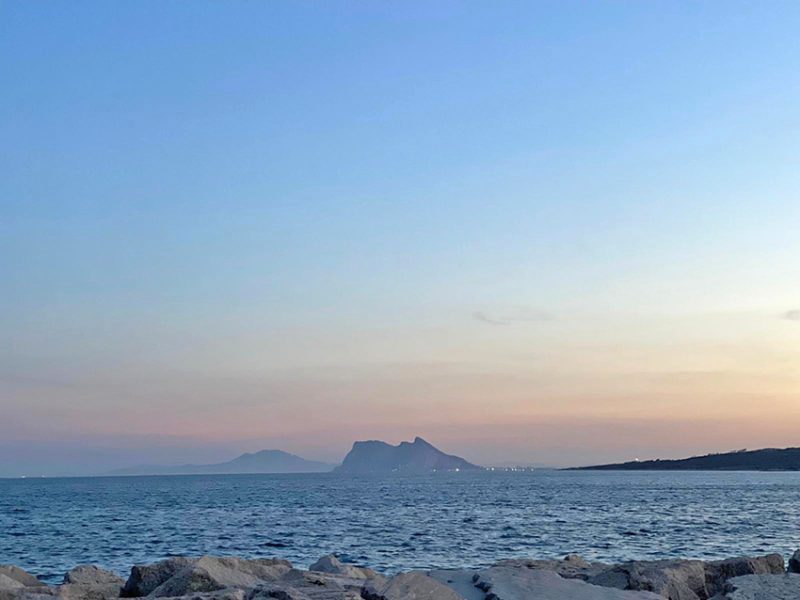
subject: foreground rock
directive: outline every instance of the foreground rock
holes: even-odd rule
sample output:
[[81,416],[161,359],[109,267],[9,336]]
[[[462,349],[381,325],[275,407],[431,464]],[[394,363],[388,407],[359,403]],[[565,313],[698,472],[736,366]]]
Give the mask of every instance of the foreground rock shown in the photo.
[[728,579],[749,574],[775,574],[784,572],[784,561],[780,555],[774,554],[760,557],[745,557],[728,559],[721,561],[705,562],[697,560],[677,560],[639,561],[613,566],[588,578],[588,582],[597,585],[632,590],[652,591],[669,600],[706,600],[722,592]]
[[772,575],[785,573],[785,565],[783,557],[777,553],[759,557],[741,557],[706,563],[706,586],[707,592],[710,597],[721,593],[726,587],[727,582],[733,578],[749,575]]
[[50,588],[31,574],[18,567],[11,565],[0,565],[0,600],[16,600],[25,596],[32,597],[34,593],[38,594],[43,591],[49,592]]
[[131,569],[131,573],[122,591],[122,597],[138,597],[148,595],[178,572],[191,564],[193,559],[182,557],[175,557],[149,565],[136,565]]
[[5,579],[13,581],[20,584],[25,587],[31,587],[44,586],[46,585],[31,574],[18,567],[11,565],[0,565],[0,575]]
[[663,600],[663,597],[648,591],[629,591],[593,585],[579,579],[568,579],[560,576],[556,572],[538,569],[523,569],[505,566],[499,566],[480,571],[477,575],[476,585],[487,593],[486,599],[497,600],[525,600],[529,599],[548,600]]
[[[368,568],[345,563],[333,554],[322,557],[307,570],[295,568],[286,560],[202,556],[198,558],[175,557],[152,564],[133,566],[127,580],[93,565],[82,565],[67,573],[61,586],[48,586],[18,567],[0,565],[0,600],[114,600],[121,597],[134,598],[198,600],[617,600],[800,600],[800,573],[785,573],[783,556],[774,555],[734,558],[718,561],[680,560],[634,561],[615,565],[587,561],[574,554],[559,560],[514,559],[500,561],[487,568],[420,571],[413,571],[386,577]],[[800,569],[800,550],[789,560],[789,570]]]
[[705,565],[702,561],[686,560],[660,560],[662,561],[633,562],[615,566],[590,578],[588,582],[597,585],[629,590],[650,591],[670,600],[692,600],[707,599],[709,595],[706,588]]
[[266,582],[272,582],[292,569],[290,562],[277,559],[267,559],[247,560],[236,558],[203,556],[174,571],[172,575],[147,594],[154,597],[177,597],[195,593],[212,592],[229,588],[238,589],[253,589]]
[[800,573],[800,550],[796,550],[789,560],[788,569],[789,573]]
[[81,565],[74,568],[65,575],[64,580],[64,584],[89,585],[115,585],[120,588],[124,585],[125,580],[116,574],[93,565]]
[[125,581],[117,575],[93,565],[81,565],[68,572],[64,578],[64,584],[58,588],[58,595],[63,598],[82,600],[104,600],[119,598]]
[[[293,600],[297,597],[301,600],[308,598],[315,600],[337,600],[344,599],[348,600],[360,598],[362,590],[373,579],[362,577],[353,577],[337,573],[326,573],[293,569],[280,578],[270,586],[273,591],[273,596],[266,597],[284,598],[278,591],[291,592],[300,596],[290,595],[285,597]],[[384,577],[376,574],[374,581],[379,585],[385,581]]]
[[397,575],[379,587],[367,586],[362,592],[362,597],[366,600],[463,600],[463,597],[450,587],[438,581],[426,573],[418,570]]
[[792,573],[782,575],[750,575],[733,578],[727,582],[725,591],[714,599],[727,600],[800,600],[800,574]]

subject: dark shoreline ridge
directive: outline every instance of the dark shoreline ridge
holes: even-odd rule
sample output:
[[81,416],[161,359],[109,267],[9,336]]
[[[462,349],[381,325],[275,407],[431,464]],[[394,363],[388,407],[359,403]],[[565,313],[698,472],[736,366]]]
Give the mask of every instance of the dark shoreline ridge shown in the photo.
[[660,459],[641,461],[632,461],[621,463],[577,467],[567,470],[707,470],[730,471],[800,471],[800,448],[793,448],[777,449],[771,448],[756,450],[741,450],[732,452],[712,454],[681,459]]
[[781,554],[708,561],[675,559],[627,562],[615,565],[586,561],[576,554],[553,560],[515,559],[502,560],[489,567],[477,569],[440,569],[428,571],[411,571],[388,577],[370,569],[343,563],[334,555],[324,556],[306,570],[294,568],[288,561],[276,558],[249,559],[207,556],[196,558],[174,557],[153,564],[133,566],[127,580],[93,565],[78,566],[67,573],[61,586],[49,586],[18,567],[0,565],[0,600],[112,600],[118,598],[181,598],[186,600],[603,600],[797,600],[800,596],[800,553],[799,549],[788,561],[788,572]]

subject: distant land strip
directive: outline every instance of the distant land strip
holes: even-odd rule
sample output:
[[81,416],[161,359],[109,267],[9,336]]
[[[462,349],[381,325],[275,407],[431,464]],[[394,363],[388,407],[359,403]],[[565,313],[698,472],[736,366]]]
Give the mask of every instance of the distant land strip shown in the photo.
[[725,453],[711,454],[681,459],[660,459],[641,461],[632,461],[620,463],[578,467],[567,470],[705,470],[728,471],[800,471],[800,448],[794,447],[782,449],[771,448],[755,450],[741,450]]

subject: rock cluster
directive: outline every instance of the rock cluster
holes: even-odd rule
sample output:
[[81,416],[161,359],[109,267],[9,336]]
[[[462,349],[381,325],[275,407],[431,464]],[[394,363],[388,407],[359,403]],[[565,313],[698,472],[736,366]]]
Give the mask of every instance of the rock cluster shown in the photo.
[[294,568],[288,561],[280,559],[248,559],[204,556],[197,558],[175,557],[152,564],[134,566],[127,580],[93,565],[78,566],[65,575],[63,584],[48,586],[18,567],[0,565],[0,600],[110,600],[122,598],[164,598],[188,600],[614,600],[800,600],[800,554],[799,550],[790,558],[788,573],[781,555],[733,558],[721,561],[677,560],[636,561],[614,565],[587,561],[574,554],[559,560],[506,559],[483,569],[455,569],[407,572],[387,577],[367,568],[343,563],[334,555],[324,556],[307,570]]

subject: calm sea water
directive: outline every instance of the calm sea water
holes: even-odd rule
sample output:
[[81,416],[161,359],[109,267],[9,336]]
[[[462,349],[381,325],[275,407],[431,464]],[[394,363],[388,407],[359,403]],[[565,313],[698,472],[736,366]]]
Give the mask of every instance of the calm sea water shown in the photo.
[[504,557],[556,557],[571,552],[606,561],[677,556],[712,558],[777,551],[787,554],[800,546],[800,473],[743,473],[571,472],[539,471],[531,473],[458,473],[411,477],[395,476],[354,477],[329,474],[293,475],[191,476],[0,480],[0,563],[15,563],[50,581],[58,581],[66,570],[79,563],[95,563],[125,574],[133,563],[150,562],[172,555],[203,555],[282,556],[304,567],[323,554],[337,552],[350,559],[388,572],[413,568],[483,565]]

